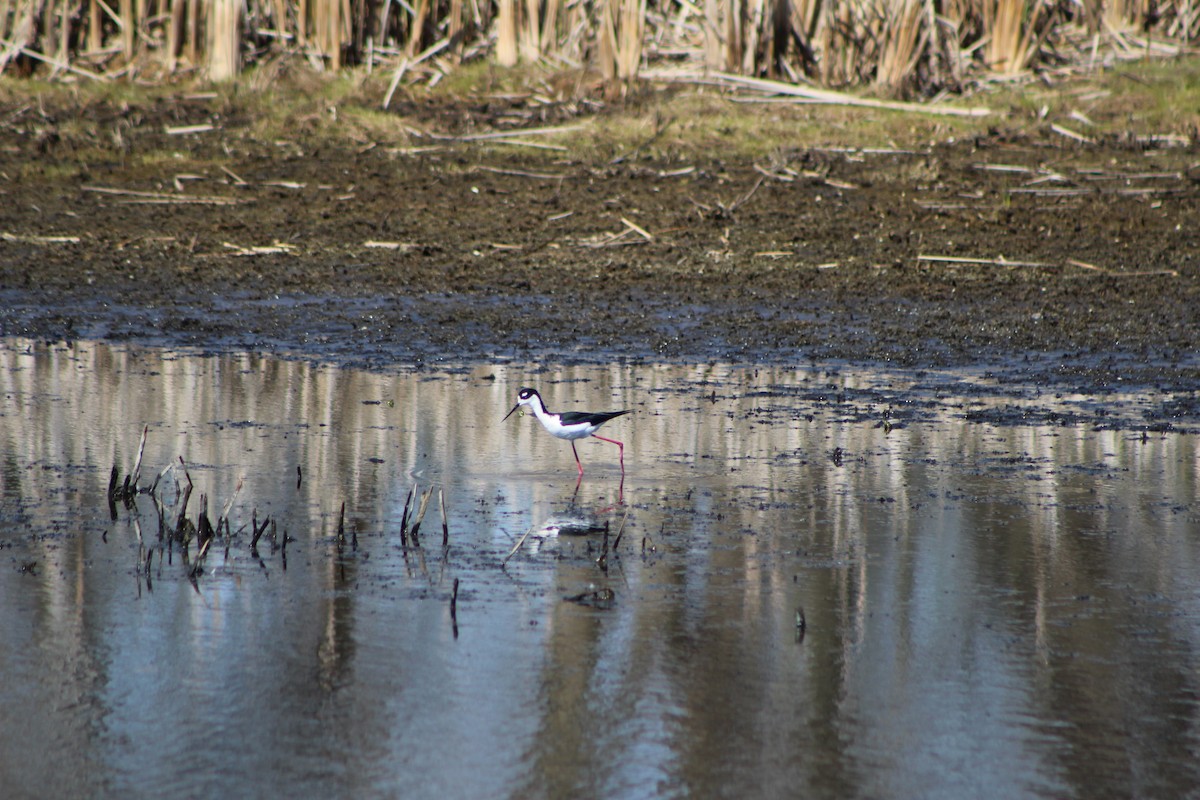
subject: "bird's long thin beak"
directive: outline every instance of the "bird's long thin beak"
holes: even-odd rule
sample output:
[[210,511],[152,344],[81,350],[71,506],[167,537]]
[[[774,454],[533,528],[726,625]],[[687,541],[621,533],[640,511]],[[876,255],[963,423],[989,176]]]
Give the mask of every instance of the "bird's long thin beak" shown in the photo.
[[506,415],[503,419],[502,422],[506,420],[519,408],[521,404],[517,403]]

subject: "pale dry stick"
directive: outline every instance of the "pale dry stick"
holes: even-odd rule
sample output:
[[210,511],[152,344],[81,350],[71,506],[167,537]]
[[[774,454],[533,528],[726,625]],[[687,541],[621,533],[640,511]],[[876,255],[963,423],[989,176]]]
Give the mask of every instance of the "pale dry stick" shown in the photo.
[[1037,171],[1036,169],[1018,165],[977,163],[972,165],[973,169],[984,171],[988,171],[1006,173],[1032,173]]
[[519,539],[516,544],[501,562],[502,568],[520,548],[528,536],[535,530],[536,526],[531,526]]
[[[13,53],[20,53],[56,68],[94,80],[105,82],[111,80],[111,76],[99,73],[92,73],[74,66],[68,63],[64,63],[48,57],[39,52],[6,39],[0,38],[0,46],[7,48]],[[0,73],[2,73],[6,62],[11,59],[0,60]]]
[[548,173],[541,173],[510,169],[497,168],[484,165],[477,165],[472,169],[476,170],[496,174],[545,180],[564,180],[568,175],[564,174]]
[[210,132],[216,129],[216,126],[208,123],[184,126],[165,127],[164,131],[166,135],[173,136]]
[[246,181],[230,169],[222,165],[218,167],[232,179],[236,185],[248,185],[247,181]]
[[1118,272],[1073,259],[1068,259],[1067,263],[1073,266],[1097,272],[1112,277],[1132,277],[1163,276],[1178,277],[1178,271],[1173,269],[1151,270],[1144,270],[1124,272]]
[[161,503],[161,502],[157,496],[157,489],[160,483],[167,473],[175,467],[172,463],[168,463],[160,472],[156,477],[148,492],[152,498]]
[[171,204],[190,204],[231,205],[252,202],[247,199],[213,196],[181,197],[177,195],[95,186],[83,186],[82,191],[86,192],[134,198],[136,202]]
[[722,72],[715,75],[719,80],[753,89],[801,98],[814,102],[829,104],[857,106],[897,111],[956,116],[976,117],[987,116],[992,113],[990,109],[984,108],[963,109],[894,101],[886,101],[859,97],[843,93],[791,84],[765,79],[749,77]]
[[551,150],[561,152],[565,152],[569,150],[566,146],[543,143],[539,143],[515,139],[497,139],[494,144],[509,146],[518,146],[546,150]]
[[559,133],[571,133],[587,128],[586,124],[571,125],[524,129],[517,131],[504,131],[456,136],[442,136],[428,133],[429,138],[441,140],[465,142],[499,139],[510,139],[518,136],[525,137],[530,136],[551,135]]
[[654,238],[648,231],[625,218],[621,216],[620,221],[628,227],[648,241],[652,241]]
[[224,520],[226,524],[226,530],[229,531],[229,527],[227,519],[232,506],[243,487],[244,480],[244,476],[239,476],[235,489],[224,505],[222,512],[218,520],[217,527],[219,528],[222,521]]
[[388,109],[393,96],[405,74],[412,68],[420,64],[447,47],[451,42],[450,37],[445,37],[424,50],[412,59],[404,59],[396,69],[382,104],[384,110]]
[[597,242],[586,242],[581,244],[581,246],[596,249],[607,247],[614,247],[645,244],[648,240],[642,239],[635,241],[621,241],[635,231],[631,228],[626,228],[618,233],[609,235],[603,239]]
[[263,255],[284,254],[293,254],[295,251],[295,247],[291,245],[277,242],[273,245],[267,246],[254,246],[246,247],[228,242],[223,242],[222,245],[234,251],[230,255],[237,257],[254,257]]
[[765,181],[765,176],[760,176],[753,187],[740,199],[734,202],[727,210],[731,213],[735,211],[746,203],[754,196]]
[[1085,144],[1092,144],[1093,140],[1085,136],[1055,123],[1050,125],[1050,130],[1060,135]]
[[[753,168],[756,172],[767,178],[787,183],[795,182],[796,178],[794,175],[774,173],[756,163]],[[790,170],[788,172],[794,172]]]
[[6,232],[0,234],[0,240],[12,242],[21,242],[46,245],[53,244],[75,244],[81,241],[80,237],[76,236],[49,236],[19,235]]
[[382,107],[385,111],[389,108],[393,95],[407,71],[409,67],[409,62],[406,58],[397,68],[382,103]]
[[147,439],[148,431],[148,425],[145,425],[142,434],[132,478],[132,485],[135,490],[140,476],[140,471]]
[[405,252],[410,252],[421,247],[418,243],[370,240],[363,242],[363,246],[367,248],[393,250]]
[[611,549],[615,552],[622,536],[626,521],[630,511],[631,510],[627,507],[623,516]]
[[411,530],[409,532],[415,546],[419,546],[418,533],[420,525],[427,510],[428,504],[435,487],[431,486],[422,496]]
[[967,257],[942,256],[921,254],[916,257],[919,262],[970,264],[1021,267],[1053,267],[1053,264],[1038,262],[1011,261],[1003,258],[994,259]]
[[1008,194],[1025,194],[1044,197],[1066,197],[1097,193],[1099,189],[1079,188],[1045,189],[1034,188],[1017,187],[1006,190]]

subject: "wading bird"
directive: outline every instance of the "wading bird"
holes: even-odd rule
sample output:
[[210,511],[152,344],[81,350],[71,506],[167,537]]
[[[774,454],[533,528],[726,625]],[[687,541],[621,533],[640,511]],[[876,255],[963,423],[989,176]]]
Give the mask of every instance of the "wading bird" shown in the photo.
[[582,412],[569,412],[553,413],[548,410],[536,389],[525,387],[518,390],[517,402],[504,418],[504,421],[522,406],[528,407],[549,433],[558,438],[571,441],[579,472],[579,477],[583,476],[583,468],[574,444],[575,440],[592,436],[603,441],[615,444],[621,449],[619,456],[622,474],[624,476],[623,451],[623,443],[614,439],[609,439],[595,434],[599,427],[613,418],[629,413],[629,410],[596,413]]

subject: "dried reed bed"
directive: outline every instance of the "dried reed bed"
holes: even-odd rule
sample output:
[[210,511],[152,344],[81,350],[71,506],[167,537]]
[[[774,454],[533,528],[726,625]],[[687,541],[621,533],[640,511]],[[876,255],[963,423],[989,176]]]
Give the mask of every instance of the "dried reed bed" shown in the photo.
[[0,73],[41,74],[54,78],[107,80],[135,73],[142,78],[199,71],[215,81],[232,77],[245,67],[283,56],[301,57],[321,69],[395,67],[397,79],[438,81],[461,60],[491,57],[503,66],[525,62],[595,70],[610,82],[684,74],[724,73],[833,87],[871,85],[888,94],[918,96],[959,89],[968,81],[1052,68],[1181,53],[1200,33],[1200,2],[1193,0],[490,0],[67,0],[0,0]]

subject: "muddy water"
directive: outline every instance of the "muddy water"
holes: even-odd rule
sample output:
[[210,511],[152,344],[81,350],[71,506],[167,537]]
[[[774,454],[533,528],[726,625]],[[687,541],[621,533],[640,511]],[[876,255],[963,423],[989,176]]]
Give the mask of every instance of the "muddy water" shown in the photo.
[[[205,356],[77,342],[71,347],[7,339],[0,348],[0,765],[6,796],[329,795],[430,797],[569,796],[1047,797],[1182,796],[1200,783],[1200,443],[1193,434],[1139,431],[1137,410],[1164,400],[1155,396],[1045,397],[1036,388],[991,386],[984,376],[851,370],[623,365],[545,369],[509,365],[370,373],[248,355]],[[189,518],[229,506],[231,536],[214,543],[193,580],[196,552],[160,536],[159,512],[148,494],[111,516],[105,497],[111,466],[132,470],[143,426],[149,426],[141,472],[173,526],[190,478]],[[613,444],[580,442],[586,474],[578,483],[569,445],[547,436],[530,416],[501,422],[521,385],[537,385],[552,409],[635,409],[603,432],[626,443],[623,481]],[[445,495],[448,547],[435,494],[414,546],[399,535],[407,494],[436,485]],[[251,551],[251,519],[275,525]],[[1109,425],[1080,424],[1102,408]]]

